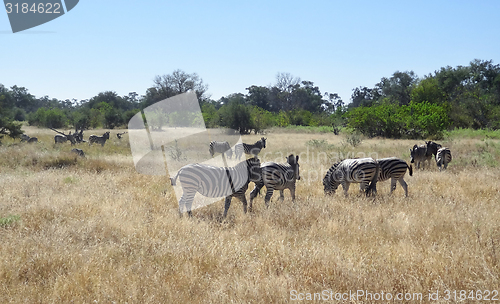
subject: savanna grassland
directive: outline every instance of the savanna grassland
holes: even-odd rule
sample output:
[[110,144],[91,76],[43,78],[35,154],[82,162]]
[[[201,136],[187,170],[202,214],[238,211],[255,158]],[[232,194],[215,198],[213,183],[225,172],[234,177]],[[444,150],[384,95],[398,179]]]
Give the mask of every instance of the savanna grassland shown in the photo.
[[[223,201],[193,211],[193,218],[179,217],[176,198],[166,176],[147,176],[135,172],[127,136],[119,140],[114,129],[106,146],[79,144],[87,156],[84,160],[69,152],[72,148],[69,143],[55,146],[53,142],[54,131],[25,127],[28,134],[39,138],[39,143],[31,144],[5,139],[0,147],[0,303],[272,303],[293,302],[318,293],[335,303],[335,293],[355,293],[359,290],[393,296],[393,301],[378,301],[357,297],[340,302],[365,303],[373,302],[444,303],[457,302],[463,289],[467,296],[464,302],[475,302],[479,294],[494,299],[493,290],[499,290],[500,230],[500,143],[498,139],[457,135],[438,142],[452,149],[453,159],[446,172],[439,172],[434,162],[427,170],[414,170],[413,176],[405,176],[410,191],[407,199],[399,183],[394,194],[389,195],[390,181],[379,183],[377,198],[365,198],[354,185],[346,199],[340,189],[333,197],[324,197],[321,180],[332,163],[340,157],[372,156],[378,158],[396,156],[409,161],[409,148],[424,141],[409,140],[363,139],[359,144],[353,136],[313,133],[273,132],[266,134],[268,147],[261,152],[261,161],[280,160],[292,152],[300,155],[301,180],[297,182],[297,200],[293,204],[287,189],[284,202],[277,201],[278,191],[274,195],[269,208],[265,209],[263,196],[256,197],[253,214],[244,214],[240,203],[234,199],[226,219],[222,220]],[[262,136],[243,136],[243,142],[252,143]],[[439,292],[439,299],[433,302],[427,297],[431,293]],[[399,293],[408,300],[394,301]],[[449,300],[445,300],[446,290],[450,291]]]

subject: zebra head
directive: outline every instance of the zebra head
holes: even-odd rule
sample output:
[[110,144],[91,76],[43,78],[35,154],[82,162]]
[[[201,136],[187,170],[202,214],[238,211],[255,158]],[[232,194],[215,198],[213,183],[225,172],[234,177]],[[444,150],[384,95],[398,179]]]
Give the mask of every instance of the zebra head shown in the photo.
[[432,155],[436,156],[437,152],[441,147],[442,149],[442,145],[439,144],[432,141],[425,141],[427,150],[426,155],[428,156],[432,154]]
[[416,145],[414,145],[412,149],[409,149],[410,153],[410,163],[414,163],[415,161],[414,162],[415,155],[415,151],[418,146]]
[[340,184],[339,178],[336,174],[337,168],[341,162],[340,161],[336,163],[327,171],[327,172],[323,180],[324,191],[325,195],[333,195]]
[[267,138],[262,137],[259,142],[260,142],[260,144],[262,148],[266,148],[266,142]]
[[250,158],[245,161],[248,172],[249,181],[254,182],[259,182],[262,178],[262,174],[261,163],[259,159],[255,156],[251,158]]
[[287,163],[291,166],[294,171],[294,179],[299,180],[300,180],[300,172],[299,167],[300,167],[298,163],[299,158],[298,154],[295,158],[293,154],[290,154],[287,158]]

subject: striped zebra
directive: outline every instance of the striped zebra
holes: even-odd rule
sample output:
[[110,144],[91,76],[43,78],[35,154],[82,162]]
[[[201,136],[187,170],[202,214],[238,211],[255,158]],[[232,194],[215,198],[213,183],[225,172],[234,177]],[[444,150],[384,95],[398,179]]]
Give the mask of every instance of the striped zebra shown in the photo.
[[436,163],[440,171],[441,171],[441,166],[443,165],[445,170],[447,169],[448,163],[450,163],[452,159],[452,157],[451,152],[449,148],[443,147],[438,150],[436,156]]
[[213,157],[215,153],[225,153],[229,159],[231,159],[233,153],[229,143],[227,141],[223,142],[213,141],[211,143],[210,141],[209,152],[212,158]]
[[[417,170],[418,169],[420,169],[420,165],[422,162],[422,169],[426,168],[425,167],[425,161],[430,159],[427,155],[427,145],[423,145],[417,146],[416,143],[413,147],[413,149],[409,149],[410,153],[411,163],[416,163]],[[432,158],[432,153],[431,156]]]
[[77,154],[77,155],[82,157],[85,158],[85,154],[83,150],[75,148],[76,149],[72,149],[71,152]]
[[428,157],[432,155],[435,157],[437,153],[437,152],[441,147],[442,149],[442,145],[434,142],[432,141],[425,141],[427,150],[426,152],[426,156]]
[[295,202],[295,198],[296,180],[300,180],[299,165],[298,163],[299,157],[292,154],[287,157],[287,163],[285,164],[270,162],[263,163],[261,166],[262,172],[262,178],[256,185],[250,194],[250,204],[249,209],[252,210],[252,204],[253,200],[264,186],[266,186],[266,192],[265,201],[266,207],[269,207],[269,202],[275,189],[280,191],[280,200],[284,201],[284,190],[289,188],[292,197],[292,201]]
[[398,180],[405,192],[405,196],[408,197],[408,187],[406,183],[403,178],[406,173],[407,168],[411,177],[413,172],[412,166],[407,164],[404,160],[394,157],[389,157],[391,158],[376,159],[380,166],[380,170],[378,178],[378,183],[386,180],[391,179],[391,187],[390,194],[396,189],[396,183]]
[[380,166],[377,161],[371,158],[362,158],[358,159],[348,159],[335,163],[327,172],[323,180],[324,192],[328,195],[333,195],[340,184],[343,186],[345,196],[347,196],[350,183],[360,183],[360,189],[365,190],[366,197],[372,194],[376,194],[376,185],[380,169]]
[[171,178],[171,184],[175,187],[177,178],[179,178],[182,187],[183,193],[179,201],[179,211],[181,215],[185,206],[189,216],[192,216],[191,211],[192,203],[197,192],[204,196],[213,198],[220,197],[225,197],[225,202],[224,217],[226,217],[233,196],[239,199],[243,204],[243,209],[246,214],[247,208],[247,201],[245,195],[249,182],[258,182],[261,178],[261,172],[260,161],[257,157],[253,157],[239,163],[233,167],[217,167],[200,164],[192,164],[182,167],[178,172],[175,177]]
[[64,143],[69,139],[65,136],[61,135],[58,134],[54,136],[54,138],[55,144],[60,143]]
[[24,142],[25,141],[29,143],[38,142],[38,138],[36,137],[31,137],[25,134],[22,134],[21,137],[21,142]]
[[94,143],[98,143],[102,145],[100,146],[104,146],[105,142],[109,139],[109,136],[110,132],[106,132],[102,135],[104,136],[91,135],[89,138],[89,146],[93,144]]
[[251,154],[255,156],[259,154],[261,150],[261,149],[266,148],[266,142],[267,138],[262,137],[260,140],[253,144],[245,144],[247,143],[237,144],[235,147],[235,159],[236,157],[239,161],[244,152],[246,154]]

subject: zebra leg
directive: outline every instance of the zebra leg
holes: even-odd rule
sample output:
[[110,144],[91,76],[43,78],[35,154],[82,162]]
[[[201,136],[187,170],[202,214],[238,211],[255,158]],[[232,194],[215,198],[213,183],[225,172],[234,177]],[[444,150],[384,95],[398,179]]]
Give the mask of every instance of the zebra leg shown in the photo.
[[350,183],[348,182],[344,182],[343,181],[342,186],[344,190],[344,194],[347,198],[348,195],[348,191],[350,186]]
[[227,196],[225,199],[225,204],[223,218],[226,218],[229,207],[230,207],[232,196]]
[[243,206],[243,209],[244,213],[247,213],[247,202],[244,192],[243,195],[239,196],[238,195],[238,199],[242,202]]
[[407,184],[404,180],[402,176],[399,180],[399,182],[403,188],[405,192],[405,197],[408,197],[408,188]]
[[262,189],[263,185],[264,184],[256,183],[254,189],[250,192],[250,196],[249,209],[248,207],[250,213],[251,212],[253,211],[253,199],[259,194],[261,189]]
[[295,203],[295,187],[290,187],[290,193],[292,198],[292,202]]
[[280,191],[280,195],[279,199],[280,201],[284,201],[284,190],[278,190]]
[[188,193],[183,193],[180,200],[179,201],[179,213],[181,218],[182,216],[183,207],[185,207],[189,217],[192,217],[192,211],[191,213],[192,203],[194,199],[195,193],[192,194]]
[[268,209],[269,206],[269,202],[273,194],[274,190],[272,187],[266,186],[267,190],[266,188],[265,204]]
[[[391,185],[390,194],[392,194],[392,193],[396,188],[396,179],[392,178],[391,178]],[[405,186],[402,185],[404,189]],[[401,183],[401,178],[400,181]]]

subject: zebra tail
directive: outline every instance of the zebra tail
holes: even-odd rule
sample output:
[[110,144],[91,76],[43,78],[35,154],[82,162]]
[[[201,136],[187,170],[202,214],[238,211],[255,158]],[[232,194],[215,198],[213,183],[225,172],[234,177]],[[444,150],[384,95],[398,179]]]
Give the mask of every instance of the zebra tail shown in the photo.
[[376,193],[376,185],[380,169],[380,165],[377,161],[375,174],[373,177],[368,188],[366,189],[365,194],[367,196],[369,196],[371,194],[375,195]]
[[179,175],[180,171],[172,178],[172,177],[170,178],[171,184],[172,186],[176,186],[176,181]]
[[409,175],[412,176],[413,172],[412,166],[410,163],[409,167],[407,164],[409,171]]

